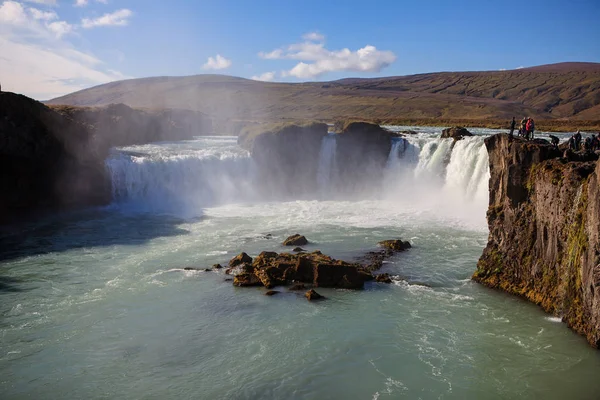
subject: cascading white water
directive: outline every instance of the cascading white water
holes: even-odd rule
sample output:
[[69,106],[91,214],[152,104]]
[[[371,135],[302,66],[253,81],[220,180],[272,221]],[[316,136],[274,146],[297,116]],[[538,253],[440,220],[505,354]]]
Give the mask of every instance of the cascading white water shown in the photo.
[[472,214],[483,216],[487,207],[489,173],[488,154],[484,144],[484,136],[476,136],[465,138],[455,143],[452,139],[443,139],[429,135],[406,138],[406,151],[398,152],[400,144],[394,143],[391,150],[386,169],[386,197],[427,209],[450,209],[461,217]]
[[215,138],[207,137],[193,141],[132,146],[117,150],[106,160],[106,165],[111,175],[114,201],[124,207],[139,211],[164,212],[185,216],[201,215],[203,207],[225,203],[240,202],[254,198],[253,186],[255,170],[253,162],[248,153],[238,147],[235,138]]
[[337,143],[335,134],[331,133],[323,137],[320,151],[318,168],[317,171],[317,180],[318,186],[322,194],[330,193],[331,189],[331,182],[336,180],[334,176],[336,167],[336,153]]
[[445,184],[445,188],[456,193],[461,193],[467,200],[487,200],[488,194],[489,169],[488,154],[482,138],[477,136],[465,138],[455,143],[447,170]]
[[437,139],[430,139],[423,145],[419,155],[419,160],[415,172],[416,176],[421,179],[432,179],[443,178],[446,170],[446,166],[450,157],[452,150],[452,140],[448,139]]
[[[115,150],[105,163],[112,177],[114,202],[122,208],[136,211],[169,213],[184,216],[201,215],[203,208],[230,203],[241,203],[258,200],[274,200],[260,194],[260,177],[249,154],[238,146],[235,137],[205,137],[190,141],[132,146]],[[390,198],[430,209],[438,207],[451,201],[455,208],[460,208],[467,212],[472,211],[472,204],[485,209],[487,205],[489,172],[487,155],[482,136],[473,136],[454,143],[452,139],[444,139],[428,134],[394,139],[385,169],[381,175],[383,192],[351,193],[351,199],[357,199],[377,197]],[[307,197],[314,196],[324,199],[339,196],[336,157],[337,146],[335,134],[330,134],[322,139],[317,171],[318,193],[305,193]]]

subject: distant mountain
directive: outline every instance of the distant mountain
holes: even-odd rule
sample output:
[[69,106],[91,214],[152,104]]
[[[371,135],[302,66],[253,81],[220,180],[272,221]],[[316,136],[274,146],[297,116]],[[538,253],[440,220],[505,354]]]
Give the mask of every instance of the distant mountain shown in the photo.
[[296,83],[268,83],[221,75],[202,75],[182,77],[161,77],[126,80],[98,86],[51,100],[47,104],[61,104],[81,106],[94,106],[121,103],[134,107],[155,108],[179,108],[205,112],[217,119],[236,120],[320,119],[325,120],[349,118],[374,119],[433,118],[456,119],[505,119],[527,115],[540,119],[553,119],[600,120],[600,63],[582,63],[571,62],[505,71],[463,72],[444,72],[395,77],[361,79],[351,78],[328,82]]

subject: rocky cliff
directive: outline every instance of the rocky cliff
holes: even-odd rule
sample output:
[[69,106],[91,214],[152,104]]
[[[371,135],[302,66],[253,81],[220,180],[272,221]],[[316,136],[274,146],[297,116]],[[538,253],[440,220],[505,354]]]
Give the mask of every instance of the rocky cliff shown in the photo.
[[0,224],[14,221],[43,212],[109,203],[111,197],[110,184],[104,166],[104,161],[111,147],[152,141],[184,139],[197,135],[211,133],[210,119],[199,113],[179,110],[162,110],[158,111],[136,110],[123,105],[113,105],[100,108],[50,107],[27,97],[7,92],[0,92],[0,204]]
[[331,179],[324,179],[329,185],[334,186],[337,192],[355,193],[368,191],[379,184],[381,175],[389,156],[393,138],[399,135],[382,128],[378,125],[362,122],[341,123],[336,127],[340,130],[332,137],[335,141],[335,149],[329,149],[330,154],[321,154],[323,139],[328,133],[328,126],[323,123],[312,122],[303,124],[290,123],[286,124],[260,124],[249,126],[243,129],[237,141],[240,145],[250,151],[260,170],[260,175],[263,179],[262,188],[276,195],[283,193],[298,196],[315,193],[320,189],[331,189],[319,187],[318,168],[321,157],[330,157],[331,169]]
[[600,347],[600,165],[595,154],[577,157],[563,157],[560,151],[543,140],[528,142],[502,134],[485,139],[490,161],[490,203],[487,215],[490,233],[488,243],[479,262],[473,279],[485,285],[522,296],[541,306],[548,312],[560,317],[575,331],[585,336],[594,347]]
[[238,143],[250,152],[259,169],[259,173],[262,178],[262,191],[266,191],[275,196],[283,193],[292,196],[298,196],[316,191],[317,185],[317,170],[322,139],[328,133],[328,127],[325,123],[310,122],[302,124],[260,124],[244,128],[238,137]]

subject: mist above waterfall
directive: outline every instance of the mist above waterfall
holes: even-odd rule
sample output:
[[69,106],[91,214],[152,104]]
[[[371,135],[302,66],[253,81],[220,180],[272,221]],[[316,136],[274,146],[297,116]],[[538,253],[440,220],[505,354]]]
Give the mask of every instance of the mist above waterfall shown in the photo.
[[387,160],[383,166],[370,165],[368,178],[357,176],[350,190],[346,180],[352,178],[340,160],[338,135],[330,134],[323,137],[316,167],[316,189],[305,189],[300,193],[290,193],[282,186],[279,192],[261,190],[276,164],[259,170],[249,153],[238,146],[235,137],[207,137],[186,141],[127,147],[115,150],[106,163],[112,177],[114,203],[127,210],[168,213],[186,217],[202,215],[203,208],[231,204],[246,204],[260,202],[304,200],[380,200],[419,211],[433,212],[485,223],[489,173],[487,153],[482,136],[473,136],[454,143],[452,139],[440,139],[437,134],[424,133],[419,135],[393,139]]

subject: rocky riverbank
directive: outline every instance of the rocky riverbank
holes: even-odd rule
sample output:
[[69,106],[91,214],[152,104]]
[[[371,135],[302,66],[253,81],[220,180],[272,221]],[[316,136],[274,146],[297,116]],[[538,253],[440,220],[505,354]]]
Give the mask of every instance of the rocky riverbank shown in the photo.
[[2,171],[0,182],[0,224],[12,222],[44,212],[107,204],[111,199],[110,182],[106,174],[104,163],[111,147],[164,140],[178,140],[190,138],[196,135],[212,133],[210,119],[200,113],[182,110],[139,110],[120,104],[97,108],[85,107],[55,106],[50,107],[27,97],[8,92],[0,92],[0,167]]
[[565,154],[542,139],[531,142],[501,134],[486,139],[490,165],[490,203],[487,215],[490,232],[488,242],[472,279],[485,285],[519,295],[543,307],[546,311],[559,317],[573,329],[586,337],[592,346],[600,348],[600,165],[597,154],[589,154],[584,157]]

